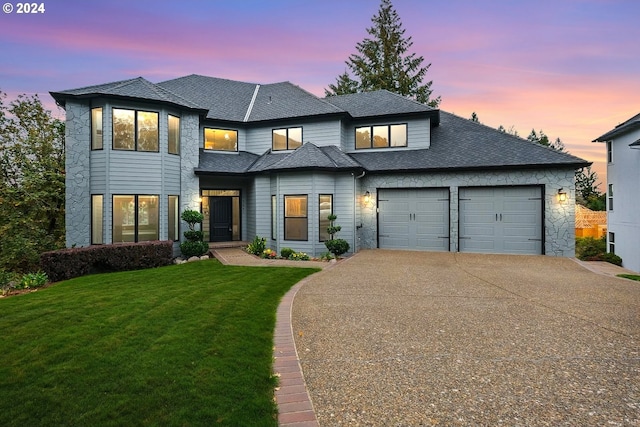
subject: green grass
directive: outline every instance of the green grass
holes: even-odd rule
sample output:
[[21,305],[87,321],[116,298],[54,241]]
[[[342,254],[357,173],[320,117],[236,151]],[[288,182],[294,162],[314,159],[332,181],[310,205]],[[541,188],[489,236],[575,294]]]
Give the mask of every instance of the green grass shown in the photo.
[[640,281],[640,275],[626,274],[619,274],[616,276],[629,279],[637,281]]
[[296,268],[269,268],[224,266],[213,260],[148,270],[87,276],[67,281],[29,294],[0,299],[0,426],[275,426],[277,413],[272,391],[277,382],[272,376],[273,331],[277,306],[281,298],[292,285],[317,270]]

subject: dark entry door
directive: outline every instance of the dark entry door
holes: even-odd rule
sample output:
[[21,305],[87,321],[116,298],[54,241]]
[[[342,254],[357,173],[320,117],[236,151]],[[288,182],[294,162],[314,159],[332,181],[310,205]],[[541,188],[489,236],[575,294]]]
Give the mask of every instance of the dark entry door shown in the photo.
[[209,201],[210,207],[210,241],[214,242],[227,241],[232,241],[232,197],[210,197]]

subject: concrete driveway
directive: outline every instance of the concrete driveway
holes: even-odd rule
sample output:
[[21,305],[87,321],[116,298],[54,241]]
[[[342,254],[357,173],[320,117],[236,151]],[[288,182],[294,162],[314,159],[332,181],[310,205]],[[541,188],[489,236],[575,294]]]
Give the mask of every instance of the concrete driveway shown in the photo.
[[573,260],[539,256],[513,256],[368,250],[310,277],[295,296],[292,312],[292,327],[303,372],[318,421],[323,426],[423,426],[437,425],[492,426],[640,426],[640,283],[591,273]]

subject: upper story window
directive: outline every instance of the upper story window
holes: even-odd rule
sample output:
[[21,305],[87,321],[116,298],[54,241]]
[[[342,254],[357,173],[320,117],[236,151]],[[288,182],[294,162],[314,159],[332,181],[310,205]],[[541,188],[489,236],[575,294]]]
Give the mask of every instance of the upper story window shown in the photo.
[[159,151],[158,112],[152,112],[113,108],[113,150],[144,151],[155,152]]
[[355,145],[356,149],[380,148],[397,147],[403,147],[407,146],[407,124],[396,124],[394,125],[382,125],[359,127],[355,128]]
[[103,109],[100,107],[96,108],[91,108],[91,150],[99,150],[103,149]]
[[207,150],[234,151],[238,151],[238,134],[236,130],[217,129],[211,128],[204,128],[204,148]]
[[294,150],[298,148],[302,145],[302,127],[296,127],[292,128],[274,129],[272,133],[272,147],[273,151],[288,150]]
[[173,154],[180,154],[180,118],[172,115],[168,115],[168,153]]
[[607,152],[607,162],[610,163],[612,162],[612,141],[608,141],[606,142]]

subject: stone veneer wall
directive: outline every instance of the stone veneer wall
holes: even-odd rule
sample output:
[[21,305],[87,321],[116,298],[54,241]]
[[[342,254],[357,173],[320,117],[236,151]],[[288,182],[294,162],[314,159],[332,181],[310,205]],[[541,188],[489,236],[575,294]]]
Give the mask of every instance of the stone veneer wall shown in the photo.
[[[200,190],[199,177],[194,174],[194,169],[199,165],[199,119],[198,115],[192,114],[183,114],[181,118],[181,145],[180,149],[181,165],[181,180],[180,215],[185,210],[195,210],[200,211]],[[181,232],[188,229],[188,225],[182,221],[180,228]],[[180,239],[184,240],[181,234]]]
[[76,246],[81,247],[90,245],[91,210],[90,205],[91,201],[90,192],[90,139],[91,135],[90,126],[90,110],[88,105],[75,102],[67,101],[66,106],[65,148],[66,155],[65,172],[66,195],[65,217],[66,231],[66,247]]
[[[458,225],[459,221],[458,200],[458,191],[459,187],[487,186],[544,185],[544,246],[546,255],[571,257],[575,256],[575,189],[573,169],[550,169],[548,170],[477,172],[444,173],[432,174],[409,174],[367,175],[362,179],[361,193],[368,190],[371,194],[371,201],[367,206],[361,205],[361,218],[362,228],[358,231],[359,248],[377,248],[377,219],[376,210],[377,188],[409,188],[448,187],[450,191],[450,251],[458,252]],[[568,199],[564,202],[559,202],[556,197],[559,187],[567,191]]]

